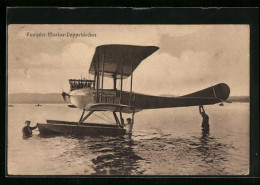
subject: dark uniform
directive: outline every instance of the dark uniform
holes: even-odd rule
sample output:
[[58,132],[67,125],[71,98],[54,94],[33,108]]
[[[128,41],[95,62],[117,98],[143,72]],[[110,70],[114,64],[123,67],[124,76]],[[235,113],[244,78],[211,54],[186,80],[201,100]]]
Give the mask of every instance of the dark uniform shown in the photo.
[[203,117],[202,124],[202,128],[206,130],[209,130],[209,118],[207,114],[205,113],[201,116]]
[[203,106],[199,106],[199,111],[202,117],[203,118],[201,128],[202,126],[203,130],[209,130],[209,116],[206,114],[204,109]]
[[34,127],[27,126],[23,127],[22,131],[23,133],[23,137],[27,138],[32,136],[32,130],[36,129],[37,127],[37,125]]

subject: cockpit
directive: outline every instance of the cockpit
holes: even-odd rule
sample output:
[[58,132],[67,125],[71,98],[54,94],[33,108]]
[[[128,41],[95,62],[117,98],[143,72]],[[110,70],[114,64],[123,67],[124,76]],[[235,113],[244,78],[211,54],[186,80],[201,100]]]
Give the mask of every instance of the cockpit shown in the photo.
[[78,89],[87,88],[94,87],[94,80],[80,79],[69,79],[70,88],[70,92],[71,91]]

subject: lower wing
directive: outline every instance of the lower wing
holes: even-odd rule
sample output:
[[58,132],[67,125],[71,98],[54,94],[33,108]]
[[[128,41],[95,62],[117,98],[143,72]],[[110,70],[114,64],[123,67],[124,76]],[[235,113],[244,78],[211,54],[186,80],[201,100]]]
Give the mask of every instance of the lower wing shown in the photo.
[[120,104],[103,103],[98,103],[94,104],[88,104],[86,108],[85,109],[85,110],[90,111],[106,111],[117,112],[130,113],[137,112],[141,111],[141,109],[137,109],[136,107]]
[[226,101],[229,96],[230,92],[230,90],[229,86],[223,83],[221,83],[214,86],[183,96],[177,97],[166,97],[152,96],[139,94],[135,94],[134,106],[135,106],[142,109],[152,109],[161,108],[180,107],[191,106],[208,105],[215,104],[221,102]]

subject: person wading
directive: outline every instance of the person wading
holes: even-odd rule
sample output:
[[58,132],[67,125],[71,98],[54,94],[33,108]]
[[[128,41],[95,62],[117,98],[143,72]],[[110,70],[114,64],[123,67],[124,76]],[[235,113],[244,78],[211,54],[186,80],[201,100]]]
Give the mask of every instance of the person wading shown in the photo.
[[26,122],[25,120],[25,125],[27,126],[24,126],[22,130],[23,134],[23,137],[26,138],[33,136],[32,135],[32,130],[36,129],[38,126],[37,124],[35,127],[30,127],[30,124],[31,122],[27,120]]
[[202,117],[203,118],[201,127],[205,130],[209,130],[209,118],[207,114],[206,114],[204,109],[203,106],[199,106],[199,111]]
[[125,123],[124,126],[126,130],[126,133],[130,138],[132,134],[133,124],[133,122],[131,118],[128,118],[126,119],[127,121],[126,125]]

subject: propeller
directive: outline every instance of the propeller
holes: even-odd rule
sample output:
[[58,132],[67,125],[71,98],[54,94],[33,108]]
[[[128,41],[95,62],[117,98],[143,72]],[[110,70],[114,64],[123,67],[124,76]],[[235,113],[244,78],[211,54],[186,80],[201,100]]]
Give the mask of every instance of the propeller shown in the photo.
[[71,96],[62,89],[62,93],[61,94],[64,100],[65,103],[67,99],[66,97],[70,97]]

